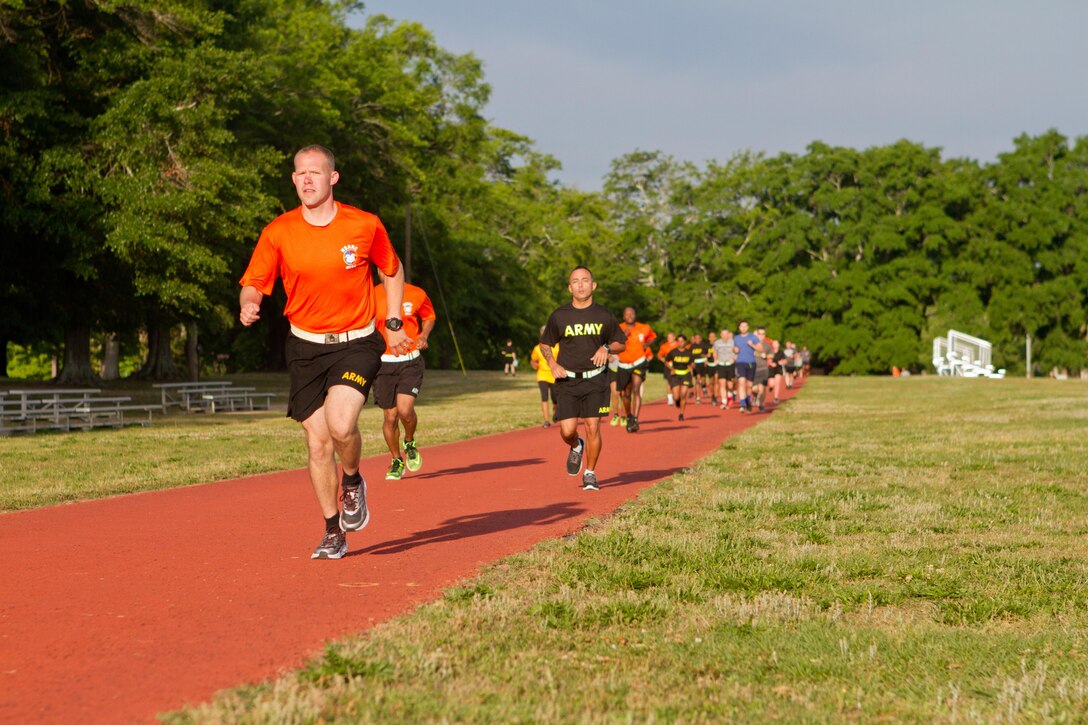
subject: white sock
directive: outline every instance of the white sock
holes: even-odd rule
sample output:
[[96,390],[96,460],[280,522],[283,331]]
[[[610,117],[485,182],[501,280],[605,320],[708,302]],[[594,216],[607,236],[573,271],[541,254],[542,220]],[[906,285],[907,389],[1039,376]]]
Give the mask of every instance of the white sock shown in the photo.
[[572,450],[576,452],[580,452],[582,451],[584,446],[583,445],[581,441],[579,441],[579,443],[574,446]]
[[674,401],[673,396],[670,392],[667,397],[667,401],[670,406],[674,405]]
[[593,470],[589,469],[584,469],[584,473],[587,474],[591,474],[595,475],[595,473]]

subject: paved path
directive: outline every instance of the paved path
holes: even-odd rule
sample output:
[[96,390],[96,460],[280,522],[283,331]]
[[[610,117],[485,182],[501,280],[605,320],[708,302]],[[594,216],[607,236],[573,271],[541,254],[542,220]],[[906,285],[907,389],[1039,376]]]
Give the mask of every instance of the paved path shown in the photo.
[[369,481],[372,522],[365,530],[349,535],[350,554],[340,561],[313,561],[308,557],[321,536],[318,515],[306,473],[300,470],[0,515],[0,723],[151,721],[157,713],[204,701],[219,689],[273,677],[321,651],[327,641],[358,632],[407,611],[495,560],[579,529],[588,518],[602,515],[718,447],[727,438],[766,417],[693,405],[682,424],[663,402],[645,406],[639,434],[605,426],[604,452],[598,470],[603,490],[585,493],[564,470],[566,451],[555,427],[527,429],[423,449],[424,469],[398,482],[384,481],[385,457],[365,459],[362,468]]

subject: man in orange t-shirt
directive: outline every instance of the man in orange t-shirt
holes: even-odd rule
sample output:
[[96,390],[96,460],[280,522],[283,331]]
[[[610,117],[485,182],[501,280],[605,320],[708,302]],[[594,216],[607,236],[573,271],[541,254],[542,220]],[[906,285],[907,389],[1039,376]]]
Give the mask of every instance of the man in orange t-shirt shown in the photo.
[[[386,476],[386,480],[399,480],[406,470],[416,472],[422,467],[422,458],[415,444],[415,433],[418,422],[414,404],[422,385],[425,366],[420,352],[427,349],[429,336],[436,322],[436,315],[430,299],[422,288],[405,282],[402,307],[403,330],[414,343],[406,353],[396,354],[388,346],[381,357],[382,363],[374,382],[374,400],[383,411],[383,436],[392,455],[392,461]],[[374,300],[379,330],[386,335],[386,295],[383,284],[374,287]],[[400,422],[404,427],[404,456],[402,457],[400,441]]]
[[[333,189],[339,178],[332,152],[320,146],[307,146],[295,154],[292,180],[302,205],[277,217],[263,230],[241,282],[239,321],[247,328],[259,320],[261,300],[272,292],[276,277],[282,278],[288,298],[284,313],[292,327],[285,348],[290,381],[288,416],[301,423],[307,440],[309,474],[324,520],[325,535],[311,557],[317,559],[340,559],[347,551],[346,531],[360,530],[369,523],[365,481],[359,471],[361,440],[357,422],[387,344],[397,354],[407,353],[413,341],[403,332],[399,318],[386,320],[387,340],[375,331],[371,265],[385,281],[388,309],[401,309],[404,279],[401,264],[378,217],[334,200]],[[338,485],[336,463],[338,455],[344,475]],[[343,512],[338,508],[338,488],[342,488]]]
[[[664,364],[667,356],[671,351],[677,347],[676,334],[671,331],[667,333],[666,341],[662,343],[657,354],[657,358]],[[670,375],[667,365],[664,373],[667,391],[667,402],[671,407],[674,403],[672,389],[672,385],[670,381]]]
[[637,322],[635,309],[630,306],[624,309],[623,317],[624,321],[619,326],[627,337],[625,350],[619,353],[616,387],[622,398],[626,416],[626,430],[631,433],[639,431],[638,415],[641,407],[641,389],[649,366],[646,352],[651,342],[656,339],[656,335],[646,323]]

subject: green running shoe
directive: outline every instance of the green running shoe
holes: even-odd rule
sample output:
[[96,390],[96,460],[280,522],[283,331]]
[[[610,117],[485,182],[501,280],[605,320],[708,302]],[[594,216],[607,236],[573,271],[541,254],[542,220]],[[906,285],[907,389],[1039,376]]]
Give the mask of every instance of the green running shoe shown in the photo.
[[392,460],[390,467],[385,476],[386,480],[400,480],[402,477],[405,470],[405,464],[399,457]]
[[421,455],[416,447],[414,440],[411,441],[405,440],[405,453],[407,469],[412,472],[420,470],[422,463],[422,459]]

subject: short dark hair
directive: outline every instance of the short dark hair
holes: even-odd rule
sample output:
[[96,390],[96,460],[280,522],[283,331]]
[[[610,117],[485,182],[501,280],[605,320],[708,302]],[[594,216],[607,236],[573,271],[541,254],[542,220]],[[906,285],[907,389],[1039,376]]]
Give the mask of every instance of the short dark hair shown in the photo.
[[297,151],[294,157],[296,160],[301,155],[305,153],[316,152],[324,155],[330,166],[330,171],[336,170],[335,157],[332,151],[320,145],[315,144],[304,147]]
[[592,280],[594,276],[591,270],[587,266],[583,265],[579,265],[574,267],[568,275],[568,278],[578,270],[584,270],[588,273]]

